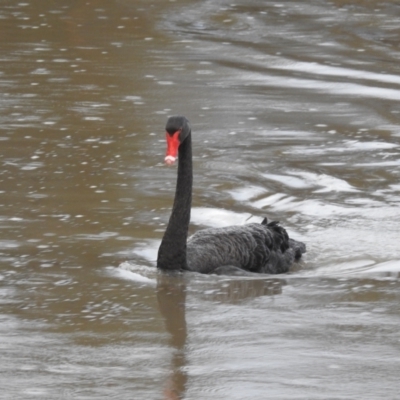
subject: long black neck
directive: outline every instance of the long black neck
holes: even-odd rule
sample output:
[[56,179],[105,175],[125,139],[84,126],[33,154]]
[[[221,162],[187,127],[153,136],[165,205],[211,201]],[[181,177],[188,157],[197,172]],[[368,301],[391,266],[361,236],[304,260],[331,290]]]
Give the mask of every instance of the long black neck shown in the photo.
[[175,197],[172,212],[158,252],[157,268],[164,270],[183,270],[187,269],[186,251],[186,244],[190,219],[191,204],[192,198],[192,157],[191,134],[190,132],[179,148],[178,155],[178,171]]

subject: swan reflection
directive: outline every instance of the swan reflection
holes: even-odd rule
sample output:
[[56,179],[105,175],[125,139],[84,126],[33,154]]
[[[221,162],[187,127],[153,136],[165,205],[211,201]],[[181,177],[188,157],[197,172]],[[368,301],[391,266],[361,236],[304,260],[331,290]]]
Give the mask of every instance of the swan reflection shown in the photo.
[[[187,279],[199,274],[179,273],[168,274],[160,273],[157,278],[157,299],[160,312],[165,321],[165,325],[170,337],[170,345],[174,350],[171,362],[169,377],[164,388],[164,400],[175,400],[184,398],[187,387],[188,378],[186,368],[187,360],[186,356],[187,328],[185,313],[186,309]],[[196,281],[191,279],[191,293],[195,296],[199,295],[203,299],[219,302],[236,304],[248,299],[263,296],[274,296],[282,293],[282,287],[287,283],[282,279],[249,279],[233,277],[219,278],[213,281],[201,279]]]
[[186,285],[182,274],[175,274],[171,275],[163,274],[159,274],[157,280],[157,298],[159,309],[165,321],[166,328],[170,336],[170,344],[174,351],[171,363],[171,372],[164,389],[164,399],[169,400],[182,399],[186,390],[187,376],[185,369],[186,362],[185,347],[187,336],[187,331],[185,315]]
[[282,279],[238,279],[226,278],[228,279],[217,281],[210,289],[210,285],[208,285],[208,289],[203,292],[202,297],[214,301],[223,303],[238,304],[245,300],[263,296],[272,296],[282,294],[282,287],[286,285],[286,281]]

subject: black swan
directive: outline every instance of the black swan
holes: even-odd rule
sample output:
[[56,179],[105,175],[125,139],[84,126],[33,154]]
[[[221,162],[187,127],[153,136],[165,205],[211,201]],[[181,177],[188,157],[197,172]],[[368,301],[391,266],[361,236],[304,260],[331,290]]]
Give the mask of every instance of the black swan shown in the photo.
[[178,154],[178,171],[175,197],[172,212],[158,252],[157,269],[169,271],[180,271],[185,270],[208,274],[239,274],[248,272],[253,273],[267,273],[274,274],[287,272],[292,264],[299,259],[306,250],[305,244],[289,238],[286,230],[275,221],[268,223],[266,218],[260,223],[252,223],[239,226],[232,226],[221,228],[212,228],[200,230],[187,239],[191,208],[192,194],[192,157],[191,128],[187,119],[182,116],[172,116],[167,120],[166,131],[167,148],[165,163],[169,165],[173,165]]

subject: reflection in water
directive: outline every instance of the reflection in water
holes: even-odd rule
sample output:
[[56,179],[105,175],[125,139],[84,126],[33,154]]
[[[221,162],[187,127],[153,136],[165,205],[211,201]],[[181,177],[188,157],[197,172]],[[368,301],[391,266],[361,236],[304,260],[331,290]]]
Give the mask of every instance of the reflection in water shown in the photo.
[[[284,279],[271,278],[265,279],[265,274],[263,279],[259,277],[254,279],[242,278],[244,277],[238,279],[227,277],[221,281],[213,282],[207,282],[207,289],[203,292],[202,297],[208,300],[215,302],[234,304],[239,304],[245,300],[248,300],[263,296],[272,296],[282,294],[282,286],[287,285]],[[218,286],[213,289],[213,287]]]
[[171,339],[170,344],[175,349],[171,364],[171,372],[164,391],[165,400],[182,399],[185,392],[187,380],[187,374],[183,368],[186,364],[185,347],[187,336],[187,330],[185,316],[186,286],[184,279],[181,275],[175,275],[159,274],[157,284],[157,298],[160,311],[165,320],[166,327]]
[[[187,389],[188,378],[186,368],[187,359],[185,346],[187,341],[187,328],[185,312],[186,310],[186,301],[187,287],[185,279],[191,276],[195,280],[197,274],[176,274],[159,273],[157,280],[157,297],[159,309],[165,321],[166,328],[170,336],[170,344],[174,351],[171,363],[170,371],[170,375],[164,389],[164,397],[169,400],[174,399],[182,399]],[[244,300],[267,295],[272,296],[282,293],[282,285],[286,284],[284,280],[278,279],[247,279],[243,277],[238,279],[229,277],[224,278],[212,276],[212,281],[207,279],[205,284],[201,291],[201,297],[214,302],[236,304]],[[196,285],[198,289],[203,285]]]

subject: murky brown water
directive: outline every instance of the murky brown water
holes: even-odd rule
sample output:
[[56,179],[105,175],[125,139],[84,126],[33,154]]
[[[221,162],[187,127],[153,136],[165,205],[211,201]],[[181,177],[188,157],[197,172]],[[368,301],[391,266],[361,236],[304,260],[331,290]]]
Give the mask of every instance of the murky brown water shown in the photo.
[[[392,1],[237,1],[84,1],[5,0],[0,3],[0,142],[1,146],[0,201],[0,398],[149,399],[378,399],[399,397],[400,339],[399,332],[400,144],[399,5]],[[165,148],[163,129],[168,114],[182,113],[190,119],[194,130],[195,180],[192,231],[202,226],[217,226],[243,222],[251,215],[279,219],[295,237],[306,242],[309,250],[303,264],[288,275],[248,279],[187,274],[183,277],[156,276],[155,255],[172,203],[176,170],[162,165]]]

